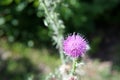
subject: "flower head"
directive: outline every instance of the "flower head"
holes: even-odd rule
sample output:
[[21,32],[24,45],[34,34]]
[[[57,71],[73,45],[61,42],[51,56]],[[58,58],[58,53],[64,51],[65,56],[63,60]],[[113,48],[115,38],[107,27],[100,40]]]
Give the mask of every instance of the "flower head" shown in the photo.
[[83,37],[78,34],[74,34],[73,32],[73,34],[68,36],[63,42],[63,49],[66,55],[71,56],[69,57],[74,57],[75,58],[81,56],[83,54],[87,51],[87,47],[88,45],[86,41]]

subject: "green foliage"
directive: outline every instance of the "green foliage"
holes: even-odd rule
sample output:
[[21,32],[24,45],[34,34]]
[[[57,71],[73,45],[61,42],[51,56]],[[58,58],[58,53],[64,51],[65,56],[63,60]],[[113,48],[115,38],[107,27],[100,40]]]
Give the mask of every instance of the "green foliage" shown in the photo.
[[[45,27],[43,23],[44,16],[44,12],[42,9],[40,10],[37,9],[39,4],[39,1],[37,0],[0,0],[0,35],[1,37],[6,36],[10,42],[17,41],[19,40],[24,42],[27,43],[32,40],[36,45],[39,41],[40,43],[43,41],[48,42],[49,38],[50,39],[48,35],[49,33],[48,28]],[[109,10],[111,10],[119,4],[119,0],[108,0],[110,1],[104,0],[67,0],[63,0],[63,2],[58,6],[59,7],[55,10],[60,13],[61,16],[60,16],[64,21],[65,26],[66,24],[66,32],[79,32],[83,34],[89,35],[96,31],[95,24],[95,19],[96,19],[101,15],[102,15],[107,18],[104,19],[106,20],[111,17],[109,16],[105,16],[108,15],[104,12]]]
[[59,10],[57,10],[61,13],[63,20],[64,18],[65,23],[67,26],[67,30],[71,32],[74,31],[80,32],[80,33],[82,32],[83,34],[87,34],[87,35],[92,33],[95,32],[95,19],[96,19],[101,15],[108,15],[104,13],[106,12],[105,11],[111,10],[118,5],[119,1],[120,0],[108,0],[110,1],[104,0],[63,0],[66,2],[62,4],[61,5],[61,6]]
[[1,0],[0,3],[2,5],[7,5],[11,4],[13,0]]
[[[0,36],[3,37],[7,37],[8,41],[12,42],[17,41],[21,41],[25,43],[29,43],[29,41],[33,41],[33,43],[37,44],[38,42],[47,41],[49,39],[48,35],[48,31],[46,27],[44,27],[43,23],[43,19],[42,15],[41,17],[39,16],[38,18],[37,14],[38,10],[37,12],[37,4],[34,4],[38,1],[36,0],[15,0],[8,4],[8,2],[6,1],[10,1],[12,0],[2,0],[0,6]],[[2,5],[2,2],[6,3],[6,5]],[[44,30],[44,34],[43,32]]]

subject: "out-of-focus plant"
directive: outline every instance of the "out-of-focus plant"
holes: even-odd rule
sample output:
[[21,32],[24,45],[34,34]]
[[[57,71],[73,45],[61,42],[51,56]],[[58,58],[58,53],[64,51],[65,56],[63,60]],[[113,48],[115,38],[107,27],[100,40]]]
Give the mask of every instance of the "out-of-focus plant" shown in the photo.
[[51,30],[52,36],[51,34],[53,41],[54,39],[54,44],[56,44],[56,48],[58,48],[60,55],[60,57],[63,64],[64,62],[64,57],[62,45],[63,36],[64,28],[65,28],[63,24],[63,21],[59,19],[59,13],[58,13],[55,11],[57,6],[61,1],[62,0],[39,0],[40,2],[39,10],[41,7],[44,9],[45,13],[45,17],[44,24]]
[[[39,8],[40,10],[42,6],[42,8],[45,12],[45,17],[44,24],[52,31],[52,35],[51,35],[53,40],[54,40],[55,45],[56,43],[56,48],[58,48],[60,55],[60,56],[62,63],[60,67],[55,71],[56,72],[52,74],[52,73],[45,79],[48,80],[52,80],[56,79],[61,80],[78,80],[78,78],[76,70],[80,68],[77,67],[82,65],[77,64],[80,62],[77,61],[79,57],[80,57],[85,54],[88,49],[88,45],[84,38],[81,36],[77,34],[73,33],[73,35],[67,36],[69,37],[63,40],[63,36],[64,26],[62,20],[59,19],[58,15],[59,15],[56,11],[56,6],[60,4],[60,0],[39,0],[40,4]],[[64,56],[63,52],[64,53],[68,56],[70,60],[66,57],[64,57]],[[65,63],[65,60],[68,60],[68,62]],[[74,62],[71,62],[72,61]],[[68,64],[69,63],[71,64]]]

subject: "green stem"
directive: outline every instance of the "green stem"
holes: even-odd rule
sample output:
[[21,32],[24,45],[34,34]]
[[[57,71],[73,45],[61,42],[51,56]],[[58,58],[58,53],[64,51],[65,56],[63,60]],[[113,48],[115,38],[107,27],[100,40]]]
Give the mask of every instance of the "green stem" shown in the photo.
[[66,64],[65,63],[64,57],[63,50],[59,49],[60,54],[60,58],[62,62],[62,64]]
[[72,70],[71,71],[71,75],[74,75],[76,69],[77,59],[78,58],[74,58],[73,61]]

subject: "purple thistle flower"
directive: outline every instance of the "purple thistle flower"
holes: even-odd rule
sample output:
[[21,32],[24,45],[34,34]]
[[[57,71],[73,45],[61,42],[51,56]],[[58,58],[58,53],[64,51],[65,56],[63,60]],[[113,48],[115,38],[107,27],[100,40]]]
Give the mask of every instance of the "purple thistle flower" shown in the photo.
[[73,32],[73,35],[69,35],[63,42],[63,49],[66,55],[71,56],[69,57],[74,57],[75,58],[80,56],[86,52],[87,50],[88,45],[86,41],[83,37],[78,34],[74,34]]

